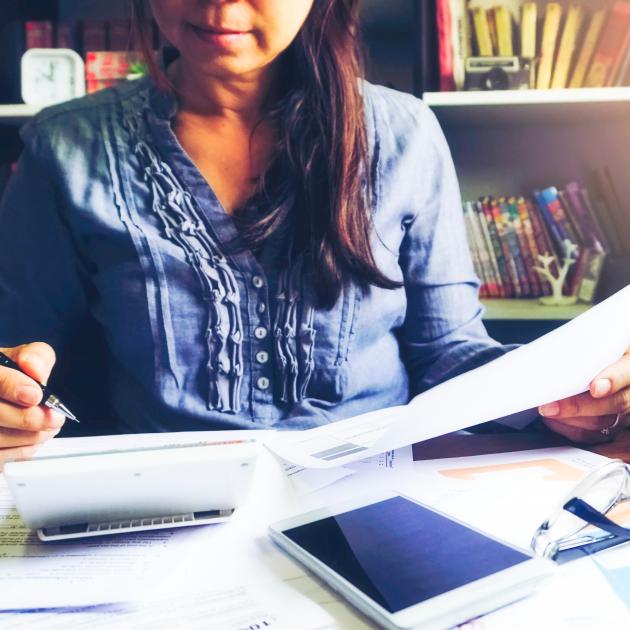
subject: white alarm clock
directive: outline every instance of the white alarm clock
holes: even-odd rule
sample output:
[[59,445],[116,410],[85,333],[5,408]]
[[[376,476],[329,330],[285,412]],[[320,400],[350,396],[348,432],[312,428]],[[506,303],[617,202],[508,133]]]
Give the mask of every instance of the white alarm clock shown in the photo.
[[26,104],[38,106],[50,105],[85,95],[85,68],[83,60],[78,53],[70,49],[58,49],[34,48],[25,52],[21,60],[21,90],[22,98]]

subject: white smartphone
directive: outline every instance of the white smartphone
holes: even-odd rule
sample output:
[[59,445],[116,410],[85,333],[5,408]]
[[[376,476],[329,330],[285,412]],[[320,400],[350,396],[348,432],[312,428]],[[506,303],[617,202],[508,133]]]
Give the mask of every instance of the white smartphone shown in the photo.
[[246,498],[252,479],[259,446],[254,440],[203,442],[190,444],[59,456],[39,457],[32,460],[5,463],[4,474],[22,519],[27,526],[37,530],[41,540],[55,540],[214,523],[226,520]]
[[534,557],[467,526],[404,496],[387,494],[308,513],[270,525],[270,535],[274,541],[380,626],[389,629],[421,628],[425,630],[451,627],[515,601],[533,592],[538,585],[556,570],[552,562]]

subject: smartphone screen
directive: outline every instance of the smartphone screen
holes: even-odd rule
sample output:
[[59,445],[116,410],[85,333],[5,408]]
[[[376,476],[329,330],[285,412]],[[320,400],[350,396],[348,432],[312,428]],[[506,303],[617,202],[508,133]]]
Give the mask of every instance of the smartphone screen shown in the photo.
[[399,496],[283,531],[287,537],[391,613],[399,611],[502,570],[530,560],[529,556],[403,497]]

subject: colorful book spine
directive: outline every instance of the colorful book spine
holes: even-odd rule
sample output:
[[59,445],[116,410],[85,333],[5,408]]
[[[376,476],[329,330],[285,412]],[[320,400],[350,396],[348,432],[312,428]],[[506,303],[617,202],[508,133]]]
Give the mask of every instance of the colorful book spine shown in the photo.
[[508,268],[508,264],[505,258],[504,251],[494,218],[490,198],[486,197],[479,201],[487,224],[499,270],[503,292],[505,297],[513,297],[515,292]]
[[500,198],[499,202],[501,211],[506,229],[507,242],[516,267],[518,280],[521,290],[521,297],[531,297],[532,293],[525,261],[512,212],[511,205],[505,198]]
[[551,81],[557,41],[562,15],[562,6],[556,2],[551,2],[546,5],[546,9],[542,36],[541,45],[541,52],[536,85],[537,89],[548,89],[550,85]]
[[616,2],[612,8],[595,52],[585,79],[585,87],[601,87],[606,86],[618,55],[623,46],[630,23],[630,2]]
[[504,289],[494,247],[485,215],[483,210],[483,206],[481,202],[474,202],[473,209],[477,216],[477,220],[480,227],[484,245],[488,253],[489,265],[491,271],[492,281],[496,291],[496,297],[505,297]]
[[575,50],[577,39],[581,26],[583,18],[583,8],[578,3],[570,6],[565,23],[559,47],[552,78],[551,85],[551,89],[561,89],[566,87],[568,81],[569,73]]
[[452,0],[451,11],[453,38],[453,81],[456,90],[463,90],[465,83],[465,69],[466,59],[471,56],[471,37],[469,17],[467,5],[467,0]]
[[523,293],[519,279],[519,272],[516,263],[513,250],[508,235],[508,227],[501,209],[501,201],[493,199],[490,202],[492,214],[497,230],[498,235],[501,245],[511,286],[513,289],[512,297],[523,297]]
[[533,268],[538,262],[534,257],[519,210],[519,204],[517,198],[510,198],[508,201],[511,218],[518,240],[521,254],[530,290],[531,297],[537,297],[541,295],[541,289],[537,274]]
[[25,23],[25,43],[26,49],[39,48],[53,48],[53,23],[50,21],[29,21]]
[[534,191],[534,196],[540,212],[540,215],[551,237],[551,242],[554,251],[553,253],[561,256],[564,252],[564,241],[566,237],[554,220],[550,210],[548,207],[547,200],[541,191]]
[[513,33],[512,17],[508,8],[504,5],[498,5],[493,11],[497,36],[497,40],[498,54],[501,56],[510,57],[514,56]]
[[472,11],[472,16],[475,34],[475,39],[477,46],[477,54],[480,56],[493,56],[494,52],[494,48],[486,9],[478,8],[474,8]]
[[529,87],[535,89],[536,81],[536,65],[533,61],[537,56],[537,24],[538,8],[536,2],[525,2],[522,9],[521,28],[521,57],[532,60]]
[[569,88],[578,88],[583,87],[587,72],[597,45],[599,41],[606,19],[608,9],[600,8],[593,13],[587,30],[581,45],[580,51],[569,84]]
[[493,271],[490,254],[490,250],[487,246],[480,223],[478,215],[474,209],[474,205],[470,204],[471,218],[471,222],[474,236],[476,240],[480,258],[480,263],[483,270],[486,281],[486,286],[488,297],[498,297],[498,286]]
[[584,245],[606,252],[609,248],[608,242],[596,220],[592,215],[591,211],[584,202],[580,187],[577,182],[571,182],[565,186],[565,191],[570,203],[571,210],[574,221],[581,231]]
[[[542,235],[537,236],[536,231],[541,229],[534,227],[535,218],[530,215],[530,206],[525,198],[522,197],[517,200],[517,207],[528,243],[534,265],[540,265],[539,256],[545,254],[546,247],[544,243]],[[545,281],[532,269],[537,282],[536,289],[540,296],[547,295],[551,292],[551,286]]]
[[464,221],[467,239],[475,274],[480,279],[480,284],[479,293],[480,297],[488,297],[488,285],[482,263],[477,240],[475,237],[472,225],[472,210],[470,202],[465,202],[463,206],[464,217]]
[[452,91],[455,89],[454,76],[453,40],[451,10],[451,0],[437,0],[437,19],[438,43],[440,91]]

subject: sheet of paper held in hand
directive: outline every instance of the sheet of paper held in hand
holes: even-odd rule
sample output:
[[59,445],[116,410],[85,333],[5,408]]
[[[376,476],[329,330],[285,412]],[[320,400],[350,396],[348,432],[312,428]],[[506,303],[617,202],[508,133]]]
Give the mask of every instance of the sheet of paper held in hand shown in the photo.
[[501,418],[585,391],[594,377],[602,370],[619,359],[630,344],[630,285],[556,330],[485,365],[448,381],[416,397],[407,405],[372,412],[306,431],[276,433],[265,441],[273,452],[287,461],[308,468],[328,468],[343,465],[378,453],[432,438],[484,422]]

